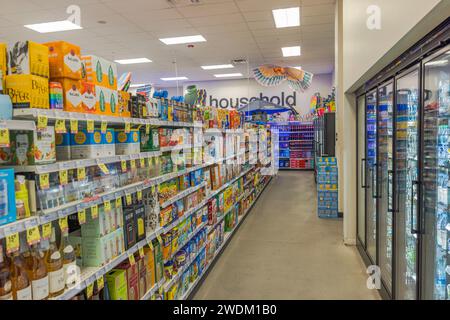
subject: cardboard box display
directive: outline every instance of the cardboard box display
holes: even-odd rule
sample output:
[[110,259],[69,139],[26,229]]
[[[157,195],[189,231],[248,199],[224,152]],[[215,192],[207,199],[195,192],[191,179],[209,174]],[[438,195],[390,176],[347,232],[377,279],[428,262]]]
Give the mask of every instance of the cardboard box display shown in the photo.
[[95,86],[96,102],[95,108],[97,114],[113,116],[118,116],[118,94],[117,90],[115,90],[97,85]]
[[15,194],[14,173],[14,169],[0,169],[0,225],[10,223],[16,221],[16,209]]
[[140,135],[138,129],[132,129],[129,133],[125,133],[125,130],[121,129],[115,129],[115,150],[117,155],[128,155],[140,153]]
[[49,51],[47,46],[31,41],[18,41],[8,48],[8,73],[11,75],[33,75],[40,76],[45,78],[49,78]]
[[145,254],[144,252],[144,257],[141,258],[138,254],[136,258],[135,258],[138,269],[139,279],[139,298],[140,300],[151,287],[147,287],[146,281],[147,277],[147,271],[145,261]]
[[68,78],[76,80],[81,80],[81,56],[80,47],[70,43],[63,41],[54,41],[56,42],[43,43],[48,47],[48,51],[49,69],[50,78]]
[[123,91],[118,91],[118,116],[125,118],[126,116],[127,118],[131,117],[131,94],[127,92]]
[[94,84],[90,82],[82,81],[81,84],[81,94],[82,108],[83,112],[90,113],[97,113],[97,98]]
[[63,88],[64,106],[64,111],[73,112],[83,112],[82,104],[81,85],[81,80],[76,80],[65,78],[56,78],[51,81],[62,83],[61,84]]
[[156,283],[155,276],[155,267],[154,250],[148,247],[145,247],[144,249],[145,259],[144,257],[146,268],[146,284],[148,289],[152,288],[155,284]]
[[55,132],[53,126],[49,126],[43,130],[35,131],[12,131],[10,138],[11,146],[10,150],[12,154],[12,165],[31,165],[52,163],[56,161]]
[[13,108],[34,108],[49,109],[49,88],[48,79],[36,75],[20,74],[14,74],[5,76],[5,81],[6,93],[10,96]]
[[122,269],[126,272],[128,299],[129,300],[139,300],[139,275],[138,266],[137,264],[131,265],[129,261],[125,261],[118,266],[118,269]]
[[81,57],[82,63],[82,77],[85,81],[92,82],[96,85],[100,86],[114,90],[117,90],[117,65],[113,62],[107,60],[93,55],[86,55]]
[[112,300],[127,300],[128,298],[127,280],[126,271],[122,269],[114,269],[106,274],[106,279],[111,299]]

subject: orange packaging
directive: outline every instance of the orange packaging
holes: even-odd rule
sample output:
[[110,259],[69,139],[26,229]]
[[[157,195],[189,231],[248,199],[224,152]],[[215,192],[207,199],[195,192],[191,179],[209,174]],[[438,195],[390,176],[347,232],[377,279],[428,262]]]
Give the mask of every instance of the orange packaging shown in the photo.
[[95,84],[94,84],[90,82],[81,81],[81,90],[82,106],[83,112],[90,113],[97,113],[96,102],[96,95]]
[[118,116],[118,91],[96,85],[95,87],[96,97],[96,113],[102,115],[114,116]]
[[76,80],[65,78],[57,78],[52,80],[55,82],[60,82],[63,88],[64,106],[64,111],[75,112],[83,112],[82,101],[81,88],[82,88],[80,80]]
[[118,115],[121,117],[131,117],[131,112],[130,107],[131,109],[131,94],[127,92],[123,91],[118,91],[118,100],[119,106]]
[[82,67],[81,62],[81,56],[80,47],[70,43],[63,41],[58,41],[54,42],[44,43],[49,49],[50,78],[68,78],[76,80],[81,80],[81,71]]

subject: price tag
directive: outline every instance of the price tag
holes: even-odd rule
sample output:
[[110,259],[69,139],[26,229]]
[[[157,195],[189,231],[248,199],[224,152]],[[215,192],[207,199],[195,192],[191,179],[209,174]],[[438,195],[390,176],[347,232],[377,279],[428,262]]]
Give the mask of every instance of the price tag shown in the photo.
[[143,118],[146,118],[147,116],[147,109],[145,106],[142,110],[142,114]]
[[131,194],[126,194],[126,201],[127,205],[131,205],[132,202],[132,198]]
[[40,174],[39,176],[39,180],[41,189],[45,190],[49,188],[49,174],[47,173],[43,174]]
[[94,284],[93,282],[87,286],[86,289],[86,293],[87,299],[89,299],[93,296]]
[[94,120],[87,120],[87,132],[89,133],[93,133],[94,131]]
[[150,133],[150,124],[146,124],[145,132],[148,136]]
[[0,147],[4,147],[6,148],[10,146],[10,140],[9,129],[5,128],[1,128],[3,129],[0,129]]
[[37,128],[38,130],[42,130],[47,128],[48,121],[48,117],[44,115],[39,115],[37,121]]
[[67,216],[59,219],[59,224],[61,232],[64,233],[67,231],[68,231],[68,220]]
[[92,219],[96,219],[98,216],[98,205],[95,205],[90,208],[91,214]]
[[83,209],[79,211],[78,212],[78,221],[80,225],[85,224],[86,222],[86,211],[87,210]]
[[99,291],[103,289],[104,287],[104,279],[103,275],[98,278],[97,279],[97,288]]
[[111,212],[111,203],[108,199],[108,201],[105,201],[104,204],[104,211],[107,212]]
[[153,245],[152,240],[148,240],[150,241],[147,241],[147,243],[149,247],[153,252],[154,250],[154,249]]
[[124,160],[122,160],[121,163],[121,169],[123,173],[127,172],[127,162]]
[[116,197],[115,203],[115,207],[118,208],[122,207],[122,201],[121,197],[117,198]]
[[71,119],[70,122],[70,129],[71,133],[75,134],[78,133],[78,120],[76,119]]
[[137,197],[138,201],[141,201],[142,199],[142,190],[138,190],[137,193]]
[[163,240],[162,242],[162,239],[160,235],[156,235],[158,236],[156,237],[159,243],[162,244]]
[[67,170],[61,170],[60,172],[59,170],[59,174],[60,184],[63,185],[67,185],[68,183],[68,174]]
[[139,254],[142,259],[145,255],[144,252],[144,248],[142,247],[140,248],[139,249]]
[[65,119],[56,119],[55,124],[55,132],[58,133],[65,133],[67,132],[66,128]]
[[153,166],[152,165],[152,158],[147,158],[148,166],[149,167]]
[[129,133],[131,130],[131,123],[129,122],[125,122],[125,133]]
[[129,254],[129,261],[131,266],[134,266],[136,262],[135,261],[134,254]]
[[106,175],[110,174],[109,173],[109,170],[105,164],[101,163],[102,164],[98,164],[98,166],[102,172]]
[[145,166],[145,159],[144,158],[140,158],[140,168],[144,168]]
[[77,175],[78,181],[80,181],[85,180],[86,176],[85,168],[83,167],[79,167],[81,168],[77,168]]
[[50,239],[52,230],[52,224],[53,223],[49,222],[43,225],[42,226],[42,238],[43,240],[47,240]]
[[19,233],[17,232],[12,234],[11,234],[6,237],[6,245],[7,253],[11,253],[16,251],[19,250],[20,245],[19,240]]
[[102,121],[101,124],[101,133],[106,133],[107,129],[107,121]]
[[133,158],[131,161],[130,159],[130,166],[132,170],[136,169],[136,162]]
[[27,229],[26,233],[27,241],[28,244],[31,245],[39,243],[41,239],[40,234],[40,232],[38,226],[37,226]]

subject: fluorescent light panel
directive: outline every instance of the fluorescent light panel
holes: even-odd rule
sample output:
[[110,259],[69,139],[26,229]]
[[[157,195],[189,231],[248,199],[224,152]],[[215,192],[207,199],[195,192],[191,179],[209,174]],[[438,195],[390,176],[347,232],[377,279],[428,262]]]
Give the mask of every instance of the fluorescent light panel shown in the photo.
[[140,84],[131,84],[130,87],[139,87],[144,86],[146,85],[142,83]]
[[302,70],[302,67],[301,66],[298,66],[294,67],[295,69]]
[[283,47],[282,50],[283,56],[285,57],[300,56],[301,54],[301,50],[300,46],[294,46],[292,47]]
[[204,42],[207,40],[201,35],[196,35],[192,36],[184,36],[180,37],[164,38],[159,39],[159,40],[167,45],[183,44],[188,43]]
[[125,59],[115,60],[117,63],[126,65],[127,64],[135,64],[144,63],[148,63],[152,62],[152,61],[146,58],[134,58],[130,59]]
[[184,80],[188,80],[188,78],[183,76],[184,77],[173,77],[161,78],[161,80],[165,81],[169,81]]
[[206,70],[223,69],[233,68],[235,67],[231,64],[225,64],[221,65],[213,65],[205,66],[201,66],[202,69]]
[[292,8],[280,9],[272,10],[274,19],[275,21],[276,28],[280,28],[293,27],[300,26],[300,8],[298,7],[294,7]]
[[23,26],[25,27],[38,32],[41,33],[47,33],[63,31],[82,29],[82,27],[67,20],[61,20],[63,21],[58,21],[42,23],[26,25]]
[[239,77],[244,76],[240,73],[232,73],[228,74],[216,74],[213,76],[217,78],[232,77]]

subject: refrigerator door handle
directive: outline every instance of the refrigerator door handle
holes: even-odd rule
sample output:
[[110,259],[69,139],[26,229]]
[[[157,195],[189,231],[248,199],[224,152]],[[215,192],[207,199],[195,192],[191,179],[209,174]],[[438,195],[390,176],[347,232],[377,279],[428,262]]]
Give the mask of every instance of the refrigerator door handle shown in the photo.
[[[377,193],[375,189],[375,175],[377,170],[376,169],[376,164],[374,164],[370,170],[372,171],[371,178],[371,184],[372,194],[372,198],[376,199],[377,197],[376,193]],[[375,195],[374,193],[375,190]]]
[[[388,183],[387,188],[387,192],[388,210],[386,210],[390,213],[393,213],[394,211],[393,206],[394,202],[393,202],[394,200],[389,201],[390,197],[390,190],[392,186],[393,188],[393,183],[390,183],[388,182],[390,181],[389,178],[391,176],[393,177],[393,170],[388,170],[388,177],[387,181]],[[391,181],[393,182],[393,179]],[[390,205],[391,203],[391,207]]]
[[360,172],[361,176],[360,180],[361,188],[367,188],[366,183],[366,176],[365,172],[366,166],[366,160],[367,159],[363,158],[360,163]]
[[418,189],[415,187],[419,185],[419,181],[413,180],[415,181],[412,181],[411,193],[411,197],[410,222],[410,228],[411,234],[419,234],[419,230],[415,229],[414,226],[413,220],[414,216],[414,207],[418,207],[413,205],[414,201],[414,189]]

